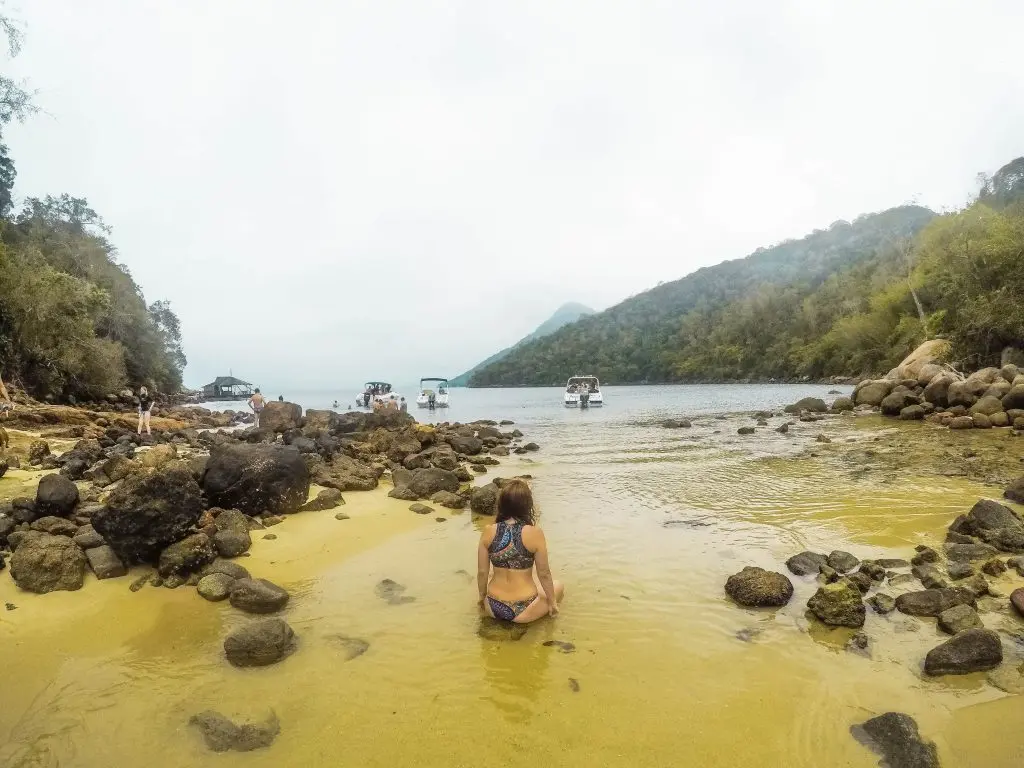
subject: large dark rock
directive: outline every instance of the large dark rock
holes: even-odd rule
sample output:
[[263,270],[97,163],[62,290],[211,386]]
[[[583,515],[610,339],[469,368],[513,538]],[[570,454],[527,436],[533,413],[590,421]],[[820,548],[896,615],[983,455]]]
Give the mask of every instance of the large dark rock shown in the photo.
[[999,665],[1003,659],[1003,650],[998,634],[992,630],[982,629],[966,629],[930,651],[925,658],[924,670],[928,675],[964,674],[992,669]]
[[74,482],[61,474],[50,474],[45,476],[40,480],[37,490],[35,509],[37,517],[49,515],[63,517],[71,515],[79,501],[79,491]]
[[883,765],[889,768],[939,768],[939,761],[935,744],[921,738],[916,721],[908,715],[894,712],[887,712],[851,729],[855,737],[883,757]]
[[326,488],[333,488],[343,492],[348,491],[367,491],[378,487],[378,480],[383,470],[360,462],[346,455],[338,454],[330,462],[318,465],[313,471],[313,482]]
[[787,413],[796,414],[806,411],[817,413],[827,413],[828,407],[822,399],[813,397],[805,397],[792,404],[786,406],[783,410]]
[[470,498],[470,508],[474,513],[486,515],[495,515],[497,511],[498,489],[492,482],[474,489]]
[[976,534],[982,531],[987,530],[1010,528],[1024,528],[1024,522],[1010,508],[991,499],[982,499],[975,504],[967,515],[967,519],[972,531]]
[[392,475],[396,488],[407,488],[416,494],[417,498],[429,498],[439,491],[455,492],[459,490],[460,483],[456,474],[451,471],[433,467],[414,470],[395,470]]
[[86,558],[81,549],[69,537],[33,532],[22,540],[15,550],[10,561],[11,576],[19,588],[40,594],[61,590],[72,591],[80,589],[83,584],[86,566]]
[[889,380],[876,380],[862,383],[855,389],[854,396],[854,400],[857,405],[862,405],[879,406],[884,398],[889,395],[896,383]]
[[1017,384],[1012,386],[1008,393],[1004,395],[1001,401],[1004,410],[1008,411],[1015,409],[1024,409],[1024,384]]
[[268,618],[246,623],[230,633],[223,643],[227,660],[234,666],[241,667],[265,666],[279,662],[295,650],[294,632],[284,620],[277,618]]
[[198,533],[189,536],[165,548],[159,556],[158,571],[161,576],[166,577],[173,575],[187,576],[200,570],[215,559],[217,554],[209,537],[203,533]]
[[188,535],[198,521],[203,509],[202,492],[189,471],[181,467],[172,467],[149,474],[128,476],[110,495],[105,506],[91,517],[91,524],[124,563],[153,562],[166,547]]
[[896,608],[901,612],[909,615],[920,616],[936,617],[948,609],[958,605],[967,605],[971,607],[976,607],[975,595],[969,590],[959,587],[930,589],[906,593],[896,597]]
[[232,606],[249,613],[261,614],[272,613],[277,611],[284,607],[289,598],[288,592],[282,588],[264,579],[254,579],[247,578],[237,580],[231,587],[229,598]]
[[948,394],[950,386],[955,380],[951,375],[940,374],[931,380],[925,387],[923,393],[923,398],[926,402],[931,403],[937,407],[944,408],[948,406]]
[[239,510],[248,515],[291,513],[297,511],[307,500],[310,484],[310,476],[302,456],[295,450],[282,446],[259,444],[217,446],[212,450],[203,481],[203,488],[211,504],[221,507]]
[[823,554],[809,551],[805,551],[791,557],[787,561],[787,566],[790,571],[797,575],[816,575],[820,570],[821,566],[827,564],[827,557]]
[[919,404],[920,398],[907,390],[897,389],[882,400],[880,407],[883,414],[897,416],[906,408],[910,406]]
[[277,716],[272,711],[266,722],[237,724],[216,711],[208,710],[192,716],[188,723],[197,727],[201,732],[207,747],[214,752],[234,751],[245,752],[270,746],[280,732],[280,726]]
[[479,454],[483,447],[483,442],[478,438],[474,436],[451,435],[446,438],[448,442],[456,452],[470,456]]
[[821,621],[830,626],[842,626],[856,628],[862,627],[865,621],[866,611],[862,598],[860,589],[846,579],[821,586],[809,600],[807,604],[810,611]]
[[297,404],[289,402],[275,401],[269,401],[260,415],[260,428],[278,433],[282,433],[288,430],[297,428],[302,417],[302,408]]
[[768,571],[758,567],[748,566],[738,573],[731,576],[726,580],[725,591],[730,597],[741,605],[749,607],[777,607],[787,604],[793,594],[794,588],[792,582],[782,574]]
[[945,552],[948,560],[955,562],[968,562],[978,560],[986,560],[992,557],[996,553],[996,549],[990,545],[978,543],[954,543],[945,545]]

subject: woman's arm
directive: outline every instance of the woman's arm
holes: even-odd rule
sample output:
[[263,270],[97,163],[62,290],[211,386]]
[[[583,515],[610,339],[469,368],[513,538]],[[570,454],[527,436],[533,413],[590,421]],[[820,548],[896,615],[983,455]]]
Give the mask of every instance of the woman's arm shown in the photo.
[[490,566],[490,562],[488,549],[489,543],[488,538],[488,530],[485,528],[481,535],[478,547],[478,567],[477,579],[479,602],[482,603],[486,595]]
[[539,527],[534,526],[533,542],[536,546],[535,554],[535,565],[538,579],[548,601],[549,609],[549,615],[554,616],[559,612],[556,600],[552,574],[551,573],[545,536]]

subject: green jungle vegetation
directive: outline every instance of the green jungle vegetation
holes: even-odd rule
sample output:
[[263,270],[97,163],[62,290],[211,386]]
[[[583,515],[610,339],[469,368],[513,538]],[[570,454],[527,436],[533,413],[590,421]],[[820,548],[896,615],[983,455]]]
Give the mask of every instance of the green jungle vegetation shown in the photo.
[[[146,386],[161,392],[178,392],[186,359],[182,351],[179,321],[165,300],[148,304],[127,268],[117,260],[117,251],[108,239],[110,231],[86,200],[65,194],[27,199],[17,206],[12,194],[17,171],[3,138],[3,129],[13,121],[24,121],[38,111],[31,92],[20,82],[0,74],[0,367],[3,377],[36,397],[62,400],[99,398],[128,386]],[[6,35],[10,57],[18,54],[22,40],[21,30],[10,18],[0,17],[0,30]]]
[[569,375],[588,372],[608,384],[786,380],[865,375],[888,371],[925,338],[948,337],[963,368],[998,364],[1004,347],[1024,348],[1024,156],[1005,165],[992,176],[981,176],[977,198],[963,210],[942,215],[912,204],[832,224],[805,237],[758,250],[746,257],[703,269],[630,298],[605,311],[577,321],[548,336],[514,348],[507,356],[474,372],[469,386],[538,386],[563,384]]

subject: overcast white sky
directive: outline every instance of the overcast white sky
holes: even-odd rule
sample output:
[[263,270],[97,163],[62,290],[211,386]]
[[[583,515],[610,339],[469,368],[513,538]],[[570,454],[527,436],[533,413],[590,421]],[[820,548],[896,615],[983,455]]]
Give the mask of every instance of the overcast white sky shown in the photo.
[[1024,152],[1024,71],[1019,62],[1024,3],[950,0],[753,0],[727,2],[526,1],[130,0],[9,0],[4,9],[27,24],[26,48],[6,69],[29,79],[46,114],[6,131],[22,196],[67,192],[86,197],[114,229],[113,241],[149,300],[168,298],[182,320],[190,386],[228,371],[269,387],[332,387],[375,377],[407,382],[421,375],[454,375],[529,332],[565,300],[604,308],[657,283],[843,219],[916,199],[935,208],[961,205],[972,191],[976,172],[991,171]]

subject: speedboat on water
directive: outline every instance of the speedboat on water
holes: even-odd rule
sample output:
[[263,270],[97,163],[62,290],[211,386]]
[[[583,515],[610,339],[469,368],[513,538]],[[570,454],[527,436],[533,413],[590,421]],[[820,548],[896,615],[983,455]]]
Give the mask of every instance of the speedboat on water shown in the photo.
[[401,398],[396,394],[392,393],[392,386],[389,382],[371,381],[364,384],[364,390],[356,396],[356,406],[364,408],[372,408],[374,402],[385,402],[392,399],[397,401]]
[[603,395],[600,388],[600,382],[596,376],[575,376],[568,379],[564,395],[564,406],[569,407],[577,407],[584,408],[603,405]]
[[[437,377],[426,377],[420,379],[420,391],[416,403],[419,408],[445,408],[449,407],[449,387],[447,378]],[[436,389],[429,386],[431,384],[437,384]]]

